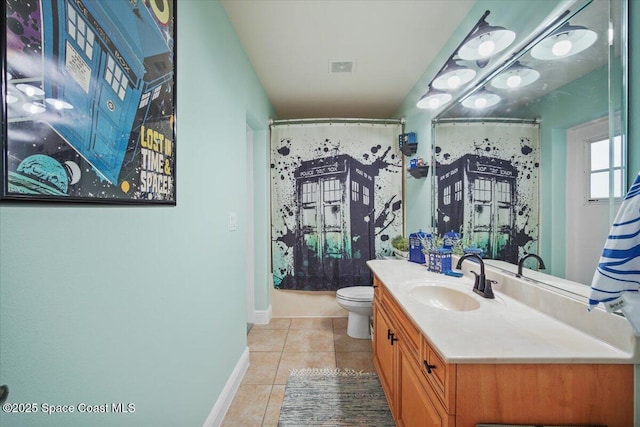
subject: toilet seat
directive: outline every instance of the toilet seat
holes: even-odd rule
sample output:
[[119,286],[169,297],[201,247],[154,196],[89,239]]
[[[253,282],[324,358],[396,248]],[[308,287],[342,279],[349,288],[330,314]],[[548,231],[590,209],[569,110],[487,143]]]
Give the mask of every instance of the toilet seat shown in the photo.
[[374,288],[371,286],[353,286],[339,289],[336,293],[337,297],[344,300],[348,301],[359,302],[372,302],[374,297]]

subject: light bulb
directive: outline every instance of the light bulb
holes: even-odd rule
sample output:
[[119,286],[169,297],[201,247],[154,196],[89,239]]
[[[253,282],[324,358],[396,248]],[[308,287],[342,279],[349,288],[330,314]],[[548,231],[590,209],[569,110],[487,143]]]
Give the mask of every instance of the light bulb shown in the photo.
[[522,81],[522,80],[521,76],[517,74],[514,74],[509,77],[508,77],[506,81],[506,85],[511,88],[515,88],[520,86]]
[[35,92],[35,91],[32,87],[28,87],[27,86],[25,94],[26,93],[29,97],[34,96]]
[[487,104],[487,99],[483,97],[479,97],[475,99],[474,104],[476,108],[484,108]]
[[492,40],[483,40],[478,47],[478,52],[481,56],[482,57],[487,57],[493,54],[495,50],[495,42]]
[[557,57],[561,57],[566,55],[571,51],[572,47],[572,42],[569,40],[564,39],[566,40],[560,40],[553,45],[552,50],[553,55]]
[[22,106],[23,110],[31,114],[38,114],[44,112],[45,110],[44,106],[42,105],[37,104],[33,103],[27,103]]
[[428,103],[429,108],[431,109],[435,109],[439,107],[440,105],[441,104],[439,99],[437,98],[431,98]]
[[458,87],[460,85],[461,81],[460,77],[457,75],[452,75],[447,81],[448,87],[452,89],[454,89]]
[[18,99],[15,95],[9,94],[7,94],[7,99],[6,97],[7,103],[7,104],[11,104],[17,102],[18,100]]

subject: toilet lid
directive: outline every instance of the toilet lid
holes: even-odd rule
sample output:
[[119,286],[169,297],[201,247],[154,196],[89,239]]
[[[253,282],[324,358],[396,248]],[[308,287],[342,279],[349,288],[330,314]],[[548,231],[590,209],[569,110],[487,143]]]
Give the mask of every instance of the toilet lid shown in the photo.
[[373,286],[355,286],[349,287],[342,288],[337,291],[337,295],[341,298],[348,300],[354,301],[369,302],[373,301],[374,291]]

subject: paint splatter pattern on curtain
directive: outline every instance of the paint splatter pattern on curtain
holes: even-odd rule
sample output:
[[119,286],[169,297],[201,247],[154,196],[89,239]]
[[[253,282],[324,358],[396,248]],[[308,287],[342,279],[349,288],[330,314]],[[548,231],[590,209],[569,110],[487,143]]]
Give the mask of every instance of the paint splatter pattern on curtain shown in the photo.
[[436,150],[437,227],[439,235],[449,231],[462,232],[467,241],[482,249],[486,258],[515,262],[526,253],[538,253],[539,198],[538,193],[539,155],[538,126],[533,124],[493,123],[469,123],[457,122],[436,125]]
[[402,161],[396,142],[401,129],[399,125],[390,125],[343,123],[319,123],[296,125],[277,125],[272,128],[271,149],[272,233],[272,263],[275,287],[281,289],[308,290],[336,290],[343,287],[372,284],[372,277],[365,261],[390,253],[390,240],[402,232]]

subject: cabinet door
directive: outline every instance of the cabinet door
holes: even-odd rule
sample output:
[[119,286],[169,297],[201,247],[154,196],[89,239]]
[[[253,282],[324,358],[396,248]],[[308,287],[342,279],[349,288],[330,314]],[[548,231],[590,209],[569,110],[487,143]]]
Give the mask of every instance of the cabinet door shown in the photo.
[[394,351],[397,346],[392,346],[391,342],[388,338],[389,334],[393,333],[392,325],[379,304],[375,303],[374,306],[374,361],[376,365],[381,383],[386,394],[391,411],[395,414],[393,402],[395,393],[394,388]]
[[400,398],[398,401],[397,416],[397,424],[401,427],[453,427],[455,423],[454,416],[449,416],[439,400],[431,400],[425,389],[429,385],[423,384],[424,380],[419,370],[415,367],[415,363],[405,347],[401,344],[399,354],[399,372],[398,391]]

